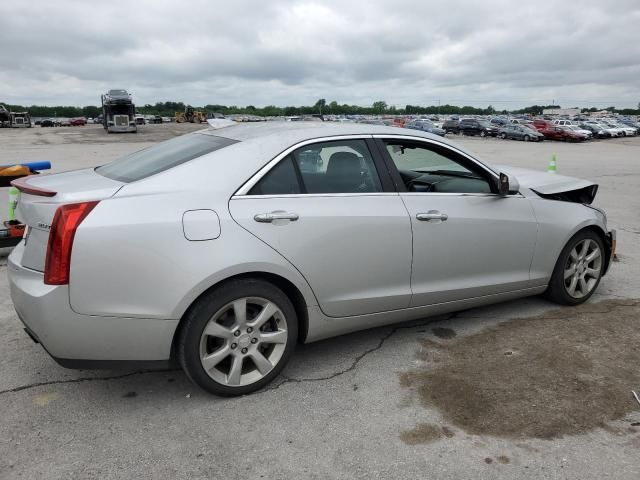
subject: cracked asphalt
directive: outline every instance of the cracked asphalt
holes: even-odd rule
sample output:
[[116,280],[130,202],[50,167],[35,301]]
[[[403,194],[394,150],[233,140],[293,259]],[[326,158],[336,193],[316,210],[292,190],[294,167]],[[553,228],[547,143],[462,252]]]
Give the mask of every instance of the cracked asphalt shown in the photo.
[[[6,281],[6,259],[0,258],[0,479],[230,478],[310,478],[314,479],[371,478],[437,479],[480,478],[636,479],[640,474],[640,407],[631,396],[637,368],[634,346],[640,348],[640,332],[620,330],[608,302],[636,305],[640,294],[640,164],[640,138],[573,144],[545,142],[541,144],[464,137],[460,141],[493,163],[545,170],[552,152],[557,156],[559,173],[590,179],[601,184],[596,203],[608,211],[610,226],[618,229],[619,259],[602,282],[585,316],[566,308],[558,317],[556,306],[535,297],[389,327],[374,329],[299,347],[290,364],[273,384],[253,395],[231,399],[209,396],[192,385],[180,371],[76,371],[60,368],[24,334],[11,304]],[[574,375],[579,380],[596,378],[591,366],[605,366],[616,388],[595,382],[574,400],[576,410],[585,410],[596,398],[624,406],[595,426],[542,439],[531,426],[512,436],[482,425],[483,411],[474,407],[486,399],[483,382],[470,389],[453,390],[469,404],[467,416],[452,418],[451,410],[420,394],[421,383],[413,388],[402,383],[404,373],[421,371],[428,390],[435,377],[446,386],[446,368],[457,369],[456,383],[472,364],[479,374],[496,366],[488,360],[498,347],[502,356],[509,335],[532,328],[541,321],[534,340],[513,336],[523,343],[520,349],[536,358],[536,352],[562,352],[571,360],[570,348],[589,355],[591,363],[579,362]],[[172,129],[151,125],[147,137],[102,136],[100,128],[1,131],[0,161],[51,159],[56,171],[99,164],[190,128]],[[493,419],[502,412],[519,413],[506,399],[545,399],[542,407],[556,413],[560,407],[570,416],[571,408],[535,383],[539,370],[532,373],[530,382],[486,374],[486,388],[500,386],[508,397],[496,397],[489,406]],[[595,332],[569,339],[571,321],[578,327],[599,325],[612,339],[603,339]],[[598,340],[599,350],[616,344],[624,357],[598,356],[589,339]],[[624,310],[625,326],[634,325],[636,312]],[[477,361],[464,365],[462,356],[478,351]],[[523,409],[532,422],[544,421],[544,411],[538,417]],[[432,349],[435,344],[443,356],[425,357]],[[548,342],[548,349],[535,349],[536,343]],[[559,378],[572,378],[572,371],[564,370]],[[624,342],[615,343],[615,334],[624,335]]]

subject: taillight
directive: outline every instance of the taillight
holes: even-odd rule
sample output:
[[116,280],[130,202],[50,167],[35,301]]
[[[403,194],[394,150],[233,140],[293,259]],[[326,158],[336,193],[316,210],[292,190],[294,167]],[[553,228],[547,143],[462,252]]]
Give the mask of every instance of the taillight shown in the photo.
[[96,201],[62,205],[56,210],[49,235],[45,265],[44,274],[44,283],[51,285],[64,285],[69,283],[70,264],[71,252],[74,239],[77,228],[86,217],[99,202]]

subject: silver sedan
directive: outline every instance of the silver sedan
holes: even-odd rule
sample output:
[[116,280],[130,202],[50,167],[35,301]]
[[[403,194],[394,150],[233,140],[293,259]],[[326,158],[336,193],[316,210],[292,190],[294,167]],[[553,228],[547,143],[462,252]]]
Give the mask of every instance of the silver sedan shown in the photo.
[[562,304],[576,305],[590,298],[608,268],[615,244],[615,233],[607,229],[605,212],[590,206],[598,187],[590,182],[544,173],[492,166],[445,139],[420,131],[362,124],[276,123],[223,126],[171,139],[98,168],[15,180],[21,194],[18,210],[29,225],[26,236],[10,255],[8,268],[12,300],[27,332],[61,365],[74,368],[178,362],[193,381],[210,392],[223,395],[241,395],[265,386],[284,368],[297,342],[310,342],[354,331],[537,294]]

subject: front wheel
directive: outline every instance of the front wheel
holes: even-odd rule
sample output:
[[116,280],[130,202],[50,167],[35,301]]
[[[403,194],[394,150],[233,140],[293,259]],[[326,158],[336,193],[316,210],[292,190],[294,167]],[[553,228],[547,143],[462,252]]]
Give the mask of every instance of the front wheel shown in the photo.
[[507,134],[503,132],[501,135],[500,135],[503,140],[507,139]]
[[555,267],[547,290],[545,294],[549,299],[557,303],[567,305],[576,305],[584,302],[593,294],[597,287],[604,271],[605,262],[603,242],[597,234],[590,230],[585,230],[575,235],[567,244],[561,253]]
[[233,396],[247,394],[262,388],[274,379],[284,367],[293,352],[297,338],[298,325],[295,310],[289,298],[278,288],[272,284],[258,279],[243,279],[229,282],[205,294],[188,313],[180,335],[178,347],[178,358],[183,369],[191,380],[206,391],[223,396]]
[[523,138],[525,142],[529,142],[530,140],[530,136],[528,135],[524,135],[524,138]]
[[480,134],[481,137],[486,137],[486,135],[487,135],[485,131],[481,131]]

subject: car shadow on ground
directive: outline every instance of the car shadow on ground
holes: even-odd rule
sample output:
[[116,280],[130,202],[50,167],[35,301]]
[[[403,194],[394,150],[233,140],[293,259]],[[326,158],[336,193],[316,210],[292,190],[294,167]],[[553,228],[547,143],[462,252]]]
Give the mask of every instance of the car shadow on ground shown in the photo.
[[[299,344],[288,365],[274,381],[257,393],[263,393],[280,388],[283,384],[326,381],[361,368],[361,361],[368,356],[384,349],[385,344],[391,337],[402,335],[402,341],[410,346],[403,354],[407,357],[405,365],[395,363],[390,375],[395,375],[397,368],[410,367],[414,362],[413,353],[420,348],[419,341],[425,337],[446,338],[453,332],[457,335],[474,334],[486,328],[510,319],[533,316],[557,306],[539,297],[532,297],[457,312],[370,329],[308,344]],[[64,375],[59,379],[38,377],[39,382],[27,383],[1,392],[15,392],[42,387],[51,388],[62,385],[78,384],[78,388],[85,393],[93,392],[100,396],[114,396],[139,402],[141,398],[151,396],[157,401],[158,397],[165,396],[168,400],[180,397],[191,398],[205,398],[211,401],[224,401],[224,398],[207,394],[191,383],[178,366],[174,365],[170,369],[147,370],[69,370],[57,368],[51,369],[51,376]],[[49,358],[43,356],[43,362],[54,362]],[[32,348],[41,348],[35,344]]]

